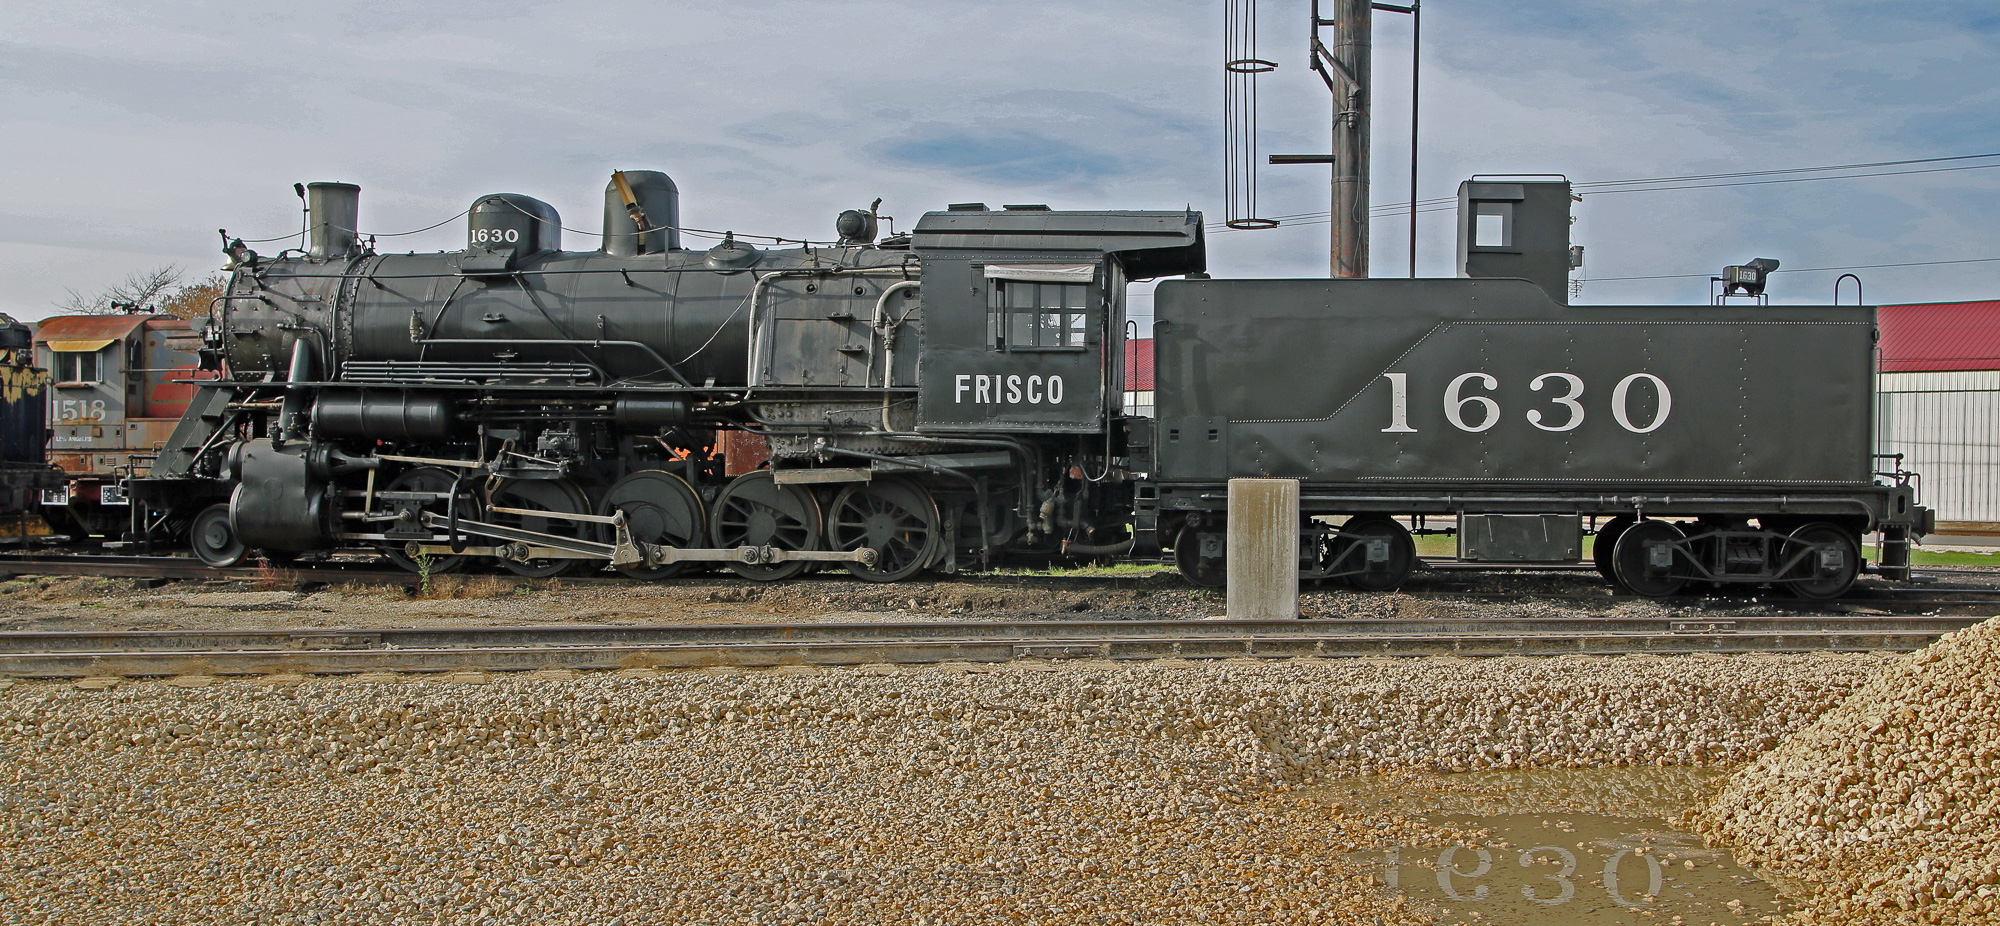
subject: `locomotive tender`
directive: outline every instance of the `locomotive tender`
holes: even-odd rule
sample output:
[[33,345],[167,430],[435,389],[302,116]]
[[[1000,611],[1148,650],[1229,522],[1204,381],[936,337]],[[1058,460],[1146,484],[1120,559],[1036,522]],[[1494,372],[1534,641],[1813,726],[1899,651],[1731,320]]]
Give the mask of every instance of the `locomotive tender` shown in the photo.
[[[201,389],[148,476],[131,484],[148,539],[182,537],[205,562],[372,546],[409,569],[444,571],[482,557],[529,577],[611,565],[632,576],[666,578],[694,564],[719,563],[752,580],[779,580],[828,563],[878,582],[983,566],[1015,553],[1092,557],[1168,549],[1191,581],[1220,581],[1228,477],[1277,476],[1302,479],[1302,574],[1377,590],[1398,585],[1417,561],[1408,528],[1391,516],[1456,515],[1462,557],[1503,563],[1576,559],[1585,517],[1598,520],[1597,562],[1617,583],[1645,595],[1671,594],[1688,582],[1769,582],[1815,597],[1844,592],[1860,569],[1863,532],[1883,531],[1893,570],[1928,525],[1905,479],[1878,484],[1870,448],[1874,321],[1871,308],[1568,307],[1568,183],[1480,181],[1461,187],[1461,280],[1209,280],[1200,214],[1190,211],[1068,211],[965,203],[925,215],[910,234],[879,241],[873,211],[843,212],[837,245],[760,249],[728,235],[707,250],[681,247],[677,188],[663,173],[629,170],[607,186],[599,251],[562,251],[556,211],[518,193],[479,197],[469,212],[467,248],[440,254],[378,254],[357,238],[358,188],[311,184],[311,248],[266,259],[231,241],[234,277],[206,333],[205,357],[227,376]],[[1127,283],[1175,276],[1156,291],[1157,421],[1121,409]],[[772,451],[769,467],[725,480],[710,451],[716,431],[761,433]]]

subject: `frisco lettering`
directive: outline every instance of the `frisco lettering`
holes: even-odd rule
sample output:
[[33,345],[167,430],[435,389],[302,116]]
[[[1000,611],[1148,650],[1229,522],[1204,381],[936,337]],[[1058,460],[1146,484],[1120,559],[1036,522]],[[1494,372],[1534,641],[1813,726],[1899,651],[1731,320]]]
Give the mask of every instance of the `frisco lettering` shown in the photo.
[[965,403],[969,393],[974,403],[1044,404],[1055,405],[1061,404],[1065,391],[1063,379],[1060,375],[1042,376],[968,374],[956,374],[955,379],[955,403]]

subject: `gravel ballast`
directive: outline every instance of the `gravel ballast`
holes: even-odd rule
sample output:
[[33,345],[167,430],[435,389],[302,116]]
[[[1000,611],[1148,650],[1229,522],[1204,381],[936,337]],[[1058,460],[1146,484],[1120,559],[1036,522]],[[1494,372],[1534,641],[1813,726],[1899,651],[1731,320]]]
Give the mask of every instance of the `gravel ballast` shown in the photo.
[[1421,923],[1428,913],[1378,888],[1370,871],[1339,861],[1343,853],[1438,835],[1403,817],[1347,809],[1309,794],[1324,777],[1374,771],[1743,763],[1843,699],[1886,657],[1812,656],[1052,664],[537,676],[126,683],[104,690],[26,682],[0,692],[0,847],[0,922],[39,923],[1087,923]]
[[1988,923],[2000,921],[2000,699],[2000,618],[1950,635],[1888,667],[1838,707],[1731,777],[1722,793],[1697,818],[1698,825],[1735,845],[1739,857],[1750,858],[1808,886],[1812,895],[1795,919],[1804,923]]

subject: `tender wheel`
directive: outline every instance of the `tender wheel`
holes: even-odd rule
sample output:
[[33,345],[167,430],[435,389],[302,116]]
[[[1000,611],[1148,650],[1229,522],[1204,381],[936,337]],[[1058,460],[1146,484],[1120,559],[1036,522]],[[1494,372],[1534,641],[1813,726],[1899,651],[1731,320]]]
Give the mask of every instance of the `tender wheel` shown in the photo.
[[[1381,515],[1358,515],[1344,523],[1330,545],[1331,555],[1336,559],[1356,544],[1363,545],[1363,549],[1347,557],[1348,567],[1363,566],[1363,571],[1340,575],[1335,578],[1363,591],[1387,591],[1400,586],[1414,569],[1417,559],[1414,541],[1406,528],[1391,518]],[[1371,560],[1369,546],[1379,541],[1386,543],[1385,559]]]
[[826,533],[829,548],[840,552],[872,547],[879,555],[873,566],[850,562],[841,564],[853,575],[872,582],[903,581],[932,563],[941,543],[939,528],[941,520],[934,501],[927,489],[909,481],[892,479],[851,485],[837,495],[827,514]]
[[[1223,531],[1219,528],[1211,530],[1198,529],[1195,525],[1189,524],[1182,527],[1174,543],[1174,555],[1176,567],[1185,580],[1196,586],[1218,588],[1226,586],[1226,558]],[[1212,549],[1205,551],[1201,549],[1200,535],[1204,533],[1210,533]]]
[[[589,514],[590,508],[588,498],[580,488],[566,480],[509,479],[494,489],[487,500],[491,508],[515,508],[563,514]],[[594,542],[599,539],[598,525],[568,519],[535,515],[504,514],[493,510],[490,514],[491,523],[523,530]],[[576,572],[593,565],[602,565],[601,561],[564,558],[536,558],[521,562],[503,557],[498,560],[504,569],[517,575],[533,578],[547,578]]]
[[1613,564],[1613,554],[1618,538],[1637,521],[1633,517],[1620,515],[1612,518],[1599,527],[1595,535],[1592,557],[1596,569],[1607,582],[1617,585],[1618,581],[1614,573]]
[[1781,586],[1800,598],[1821,600],[1839,597],[1851,587],[1859,573],[1861,557],[1858,541],[1849,531],[1830,523],[1818,522],[1798,528],[1789,535],[1796,542],[1788,547],[1787,558],[1805,545],[1825,548],[1807,553],[1804,560],[1787,573]]
[[[643,470],[629,474],[612,485],[599,506],[599,513],[607,516],[618,510],[624,513],[630,535],[634,542],[685,548],[696,547],[706,542],[705,512],[699,495],[679,476],[661,470]],[[671,578],[685,572],[690,563],[678,562],[655,566],[619,566],[620,573],[636,578],[654,580]]]
[[1614,580],[1622,589],[1644,597],[1665,597],[1680,591],[1688,581],[1673,546],[1684,539],[1684,534],[1674,525],[1665,521],[1647,520],[1634,524],[1622,532],[1614,546],[1612,557],[1612,569]]
[[207,565],[217,568],[226,568],[238,565],[246,558],[247,550],[238,538],[229,518],[229,505],[215,504],[204,509],[194,518],[190,530],[190,545],[197,558]]
[[[441,496],[451,492],[456,481],[456,473],[439,467],[418,467],[402,472],[378,493],[377,508],[411,515],[410,519],[392,522],[393,529],[423,530],[419,516],[426,511],[444,515],[449,513],[449,507],[443,498],[403,500],[395,497],[397,493],[424,493]],[[385,541],[382,547],[384,555],[397,566],[413,573],[424,572],[417,560],[407,552],[408,540]],[[430,574],[450,573],[462,568],[473,558],[466,555],[434,555],[429,557],[428,570]],[[456,505],[461,520],[480,520],[483,512],[467,487],[461,486]],[[484,545],[483,541],[468,537],[470,542]]]
[[[822,519],[820,504],[804,486],[778,486],[767,469],[741,475],[727,485],[716,500],[711,520],[711,537],[716,546],[725,548],[773,546],[780,549],[804,551],[819,549]],[[758,581],[776,581],[795,577],[806,571],[807,562],[791,561],[767,564],[729,563],[729,568],[741,576]]]

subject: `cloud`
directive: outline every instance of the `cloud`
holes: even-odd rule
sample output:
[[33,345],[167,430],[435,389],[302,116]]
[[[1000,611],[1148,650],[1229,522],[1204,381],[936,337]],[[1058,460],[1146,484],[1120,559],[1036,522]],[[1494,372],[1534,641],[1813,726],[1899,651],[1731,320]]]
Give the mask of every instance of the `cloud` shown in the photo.
[[[759,0],[728,6],[612,0],[454,4],[336,0],[300,9],[214,0],[149,5],[81,0],[13,10],[0,54],[0,242],[0,311],[36,318],[69,287],[86,290],[155,264],[213,265],[216,227],[257,237],[298,227],[292,182],[338,178],[363,184],[363,224],[394,232],[434,224],[486,192],[521,191],[554,203],[572,228],[595,229],[605,175],[619,167],[666,169],[680,183],[688,224],[766,234],[824,237],[834,214],[881,195],[902,229],[947,202],[1046,202],[1059,208],[1197,208],[1222,217],[1220,3],[1209,0],[850,0],[835,7],[798,0]],[[1583,181],[2000,151],[1999,17],[1985,1],[1744,6],[1727,0],[1506,2],[1469,0],[1425,8],[1422,196],[1446,196],[1476,171],[1559,171]],[[1994,171],[1584,199],[1574,231],[1594,277],[1706,272],[1763,252],[1802,266],[1994,255],[2000,179]],[[1331,101],[1304,63],[1303,13],[1276,2],[1264,4],[1262,51],[1281,67],[1261,81],[1261,153],[1325,151]],[[1407,17],[1383,15],[1375,25],[1374,202],[1397,202],[1407,190]],[[1212,236],[1211,268],[1220,276],[1323,274],[1325,224]],[[1915,301],[1985,297],[2000,292],[2000,267],[1867,272],[1870,295]],[[1325,167],[1263,167],[1260,210],[1271,215],[1324,210],[1329,196]],[[1588,301],[1702,301],[1703,280],[1590,284]],[[1418,265],[1427,276],[1453,273],[1452,215],[1423,214]],[[1377,273],[1405,268],[1407,227],[1393,215],[1372,226]],[[454,224],[392,243],[418,249],[458,247],[464,229]]]

